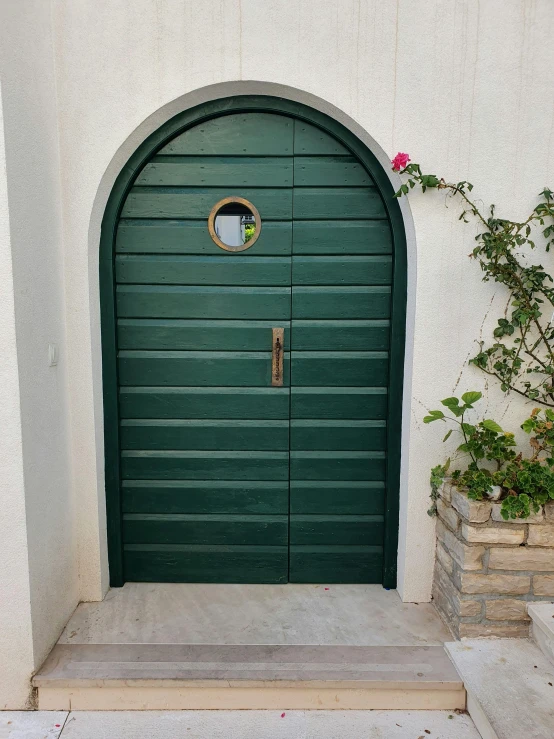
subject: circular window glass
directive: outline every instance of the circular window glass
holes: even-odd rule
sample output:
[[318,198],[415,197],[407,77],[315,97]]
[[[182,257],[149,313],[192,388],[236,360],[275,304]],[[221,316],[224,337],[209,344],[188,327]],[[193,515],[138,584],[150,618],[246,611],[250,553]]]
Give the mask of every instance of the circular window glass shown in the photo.
[[209,217],[209,231],[212,238],[219,247],[228,251],[243,251],[249,248],[255,243],[261,232],[261,221],[259,213],[252,203],[243,198],[231,197],[222,200],[213,207]]

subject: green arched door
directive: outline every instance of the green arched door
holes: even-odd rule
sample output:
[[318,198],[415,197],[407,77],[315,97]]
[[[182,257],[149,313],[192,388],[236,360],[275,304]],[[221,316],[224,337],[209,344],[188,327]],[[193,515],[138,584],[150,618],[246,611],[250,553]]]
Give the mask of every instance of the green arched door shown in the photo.
[[395,550],[396,473],[400,427],[391,396],[391,341],[400,342],[391,330],[394,284],[399,268],[388,194],[378,187],[370,167],[338,135],[288,111],[241,108],[222,110],[166,137],[138,162],[105,226],[113,245],[113,304],[106,298],[116,328],[104,342],[110,368],[110,336],[117,370],[117,397],[107,389],[107,423],[117,415],[117,433],[106,431],[107,479],[112,481],[115,500],[109,498],[112,580],[195,582],[383,582],[387,537]]

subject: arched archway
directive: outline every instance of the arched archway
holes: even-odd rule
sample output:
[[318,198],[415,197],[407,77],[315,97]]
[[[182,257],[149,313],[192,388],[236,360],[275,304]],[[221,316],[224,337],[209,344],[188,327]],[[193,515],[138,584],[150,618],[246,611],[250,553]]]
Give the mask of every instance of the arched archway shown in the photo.
[[[283,568],[292,555],[283,556],[285,530],[287,552],[293,525],[301,532],[293,556],[304,557],[298,566],[300,580],[309,581],[311,570],[316,582],[324,570],[329,578],[329,567],[340,560],[338,581],[354,570],[356,561],[362,562],[355,577],[367,582],[382,582],[388,588],[396,584],[406,281],[406,239],[398,201],[393,196],[392,184],[372,152],[344,126],[322,113],[301,104],[264,95],[220,99],[191,109],[174,117],[147,138],[131,157],[118,177],[108,201],[102,225],[100,269],[109,568],[113,585],[121,585],[126,579],[171,579],[172,563],[180,559],[174,552],[205,545],[196,542],[208,538],[213,551],[218,547],[239,547],[240,535],[225,539],[226,533],[190,535],[182,533],[190,523],[212,514],[197,514],[172,502],[162,505],[163,510],[152,509],[152,489],[149,504],[126,497],[130,487],[151,489],[147,480],[177,482],[191,478],[189,471],[207,451],[212,469],[194,472],[191,479],[230,483],[238,508],[230,514],[230,508],[216,509],[220,520],[227,515],[227,535],[239,517],[252,516],[252,493],[231,484],[235,478],[256,482],[256,473],[230,470],[231,458],[238,459],[243,451],[252,452],[251,446],[226,449],[222,470],[213,464],[215,448],[190,450],[190,442],[183,441],[183,423],[196,420],[189,409],[168,414],[143,405],[122,414],[121,388],[175,388],[175,374],[166,372],[169,360],[177,359],[170,352],[198,352],[198,346],[188,339],[175,345],[166,337],[161,344],[151,331],[148,339],[129,344],[130,326],[122,321],[150,322],[149,326],[168,334],[169,325],[152,327],[152,321],[193,321],[205,316],[206,320],[259,321],[287,324],[293,353],[285,387],[288,385],[288,417],[277,417],[288,425],[287,442],[267,441],[270,451],[255,461],[258,467],[279,462],[274,476],[266,472],[257,474],[265,479],[259,482],[276,482],[284,479],[284,469],[289,467],[287,499],[282,501],[282,509],[258,516],[260,524],[249,542],[254,547],[248,556],[260,559],[259,542],[275,527],[275,551],[270,552],[272,563],[260,577],[283,581]],[[268,297],[259,297],[252,314],[227,303],[230,312],[222,317],[219,313],[203,313],[202,304],[183,313],[184,293],[177,296],[180,308],[148,307],[144,309],[122,297],[138,284],[155,286],[155,293],[181,285],[184,277],[171,277],[190,268],[190,258],[208,253],[211,267],[221,257],[205,250],[209,245],[207,216],[216,198],[229,188],[228,176],[237,177],[236,163],[247,159],[249,176],[236,181],[236,187],[248,189],[248,177],[263,173],[259,194],[270,190],[266,207],[259,207],[266,233],[271,233],[270,224],[291,225],[279,232],[290,232],[273,250],[260,251],[252,266],[260,276],[247,278],[231,286],[239,292],[260,281],[274,289],[276,284],[290,291],[290,313],[271,313],[260,319],[260,307],[268,305]],[[300,378],[296,387],[304,387],[321,397],[324,403],[328,388],[362,388],[345,412],[344,395],[335,404],[339,409],[328,413],[294,410],[295,377]],[[272,188],[287,193],[277,208],[270,188],[265,188],[263,180],[270,159],[276,159],[276,169],[287,160],[292,183],[283,178]],[[204,199],[203,173],[198,170],[191,181],[191,157],[216,157],[218,174],[207,183],[215,190]],[[148,421],[141,416],[160,422],[166,433],[169,421],[177,421],[179,443],[186,449],[175,450],[175,435],[167,441],[154,440],[152,422],[143,424],[137,437],[137,421]],[[166,232],[153,240],[148,233],[147,245],[136,246],[144,234],[136,236],[148,221],[173,223],[169,248]],[[166,262],[157,278],[151,273],[152,261],[137,263],[136,255],[177,255],[180,264]],[[309,483],[311,503],[303,508],[294,502],[291,508],[290,483]],[[298,450],[291,447],[291,424],[298,420],[312,422]],[[268,277],[260,274],[260,259],[284,260],[271,266],[285,268],[280,277]],[[243,378],[225,383],[225,369],[218,369],[207,384],[220,387],[244,386]],[[303,284],[310,299],[321,290],[312,306],[294,313],[295,295],[300,295]],[[329,361],[332,353],[337,371],[336,380],[324,371],[326,385],[318,378],[309,380],[312,373],[334,364]],[[310,514],[321,488],[331,489],[336,497]],[[329,329],[332,323],[331,349],[313,339],[315,330]],[[206,364],[183,387],[205,387]],[[137,356],[137,353],[158,351],[162,373],[146,366],[152,357]],[[386,402],[378,407],[360,401],[382,390]],[[174,238],[197,244],[200,232],[203,246],[180,251]],[[211,289],[224,291],[228,278],[209,277]],[[294,229],[313,245],[295,248]],[[320,430],[327,422],[332,430],[327,442],[319,442]],[[149,568],[144,559],[157,547],[157,565]],[[300,322],[305,333],[313,333],[307,344],[293,337],[300,336]],[[351,499],[337,517],[337,498]],[[299,276],[295,285],[295,260],[309,275]],[[266,511],[269,499],[259,497],[254,505]],[[362,307],[350,308],[356,287]],[[209,565],[209,558],[194,572],[197,580]],[[336,308],[328,310],[337,289],[342,289]],[[348,227],[351,230],[343,239],[336,225]],[[189,219],[196,229],[193,236],[185,233]],[[234,138],[235,144],[214,147],[214,140],[230,142]],[[243,411],[233,411],[232,419],[245,420]],[[129,238],[129,221],[137,221],[137,227]],[[191,568],[190,561],[180,563],[176,569]],[[249,380],[256,387],[264,382],[259,377]],[[380,491],[372,503],[369,488]],[[288,286],[282,283],[286,270],[290,271]],[[238,351],[227,344],[218,347],[224,351]],[[156,188],[164,188],[161,206]],[[258,239],[257,249],[264,250],[264,238]],[[384,238],[381,227],[386,223],[388,236]],[[370,341],[360,352],[360,341]],[[169,453],[178,455],[168,465]],[[210,134],[199,128],[213,126]],[[352,429],[357,429],[359,438],[353,438]],[[345,250],[336,243],[351,244]],[[116,259],[121,278],[116,278]],[[122,350],[122,331],[127,332]],[[308,167],[308,180],[301,167]],[[198,277],[196,288],[206,278]],[[209,141],[211,146],[202,146],[202,141]],[[128,256],[135,262],[122,262]],[[234,577],[227,570],[224,578]],[[290,209],[288,209],[288,191],[290,190]],[[119,313],[116,298],[119,289]],[[123,230],[121,224],[122,215],[125,221]]]

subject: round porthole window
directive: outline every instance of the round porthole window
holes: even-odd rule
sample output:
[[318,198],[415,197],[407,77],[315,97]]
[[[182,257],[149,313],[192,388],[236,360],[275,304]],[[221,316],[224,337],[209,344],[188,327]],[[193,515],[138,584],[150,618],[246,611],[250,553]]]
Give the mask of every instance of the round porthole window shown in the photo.
[[239,252],[250,248],[260,236],[261,228],[261,219],[258,211],[253,204],[244,198],[236,197],[228,197],[215,204],[210,213],[208,224],[209,232],[211,237],[218,247],[227,251]]

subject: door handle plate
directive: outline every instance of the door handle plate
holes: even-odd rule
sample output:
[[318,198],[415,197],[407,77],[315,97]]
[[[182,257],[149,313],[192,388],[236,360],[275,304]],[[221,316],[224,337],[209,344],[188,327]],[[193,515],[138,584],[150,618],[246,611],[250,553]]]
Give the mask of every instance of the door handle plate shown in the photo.
[[271,371],[272,379],[271,386],[279,387],[283,385],[283,367],[284,363],[283,359],[284,351],[284,328],[272,328],[272,366]]

